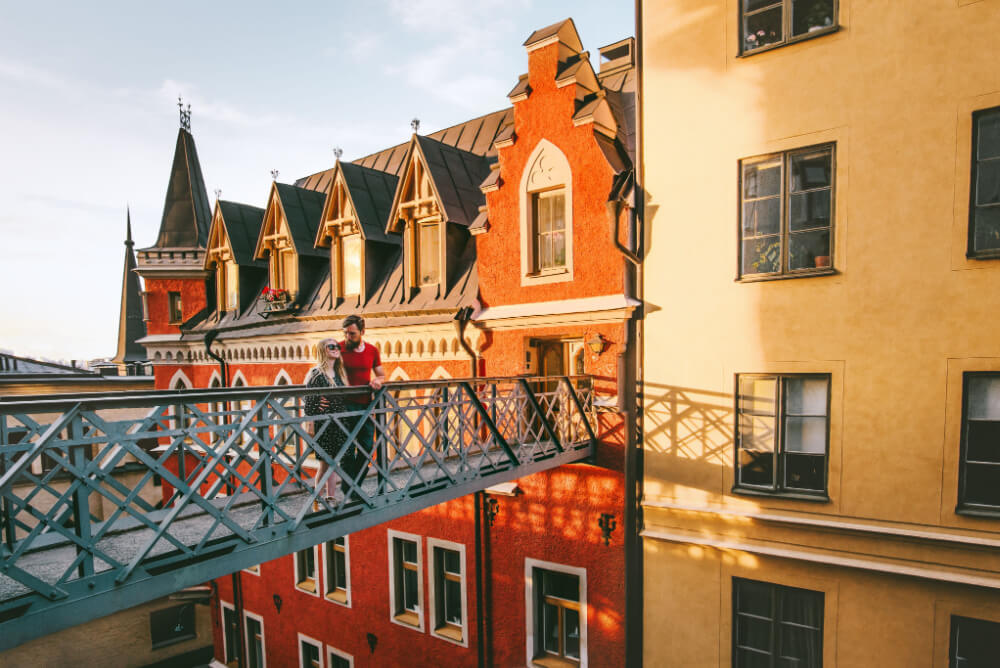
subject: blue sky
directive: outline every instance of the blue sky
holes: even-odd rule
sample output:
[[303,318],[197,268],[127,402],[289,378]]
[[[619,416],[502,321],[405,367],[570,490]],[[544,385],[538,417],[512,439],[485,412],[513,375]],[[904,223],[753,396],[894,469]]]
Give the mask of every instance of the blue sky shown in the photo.
[[525,0],[380,0],[283,4],[271,2],[70,2],[28,3],[0,0],[0,194],[0,276],[6,297],[0,301],[0,348],[16,354],[68,360],[112,356],[116,345],[126,205],[130,206],[136,247],[152,246],[158,229],[178,124],[177,95],[192,104],[192,125],[210,198],[218,187],[224,198],[264,206],[272,168],[284,182],[330,167],[338,145],[348,160],[406,140],[415,116],[424,134],[509,105],[505,96],[528,66],[522,43],[533,30],[571,16],[596,65],[598,48],[634,33],[633,1],[560,3]]

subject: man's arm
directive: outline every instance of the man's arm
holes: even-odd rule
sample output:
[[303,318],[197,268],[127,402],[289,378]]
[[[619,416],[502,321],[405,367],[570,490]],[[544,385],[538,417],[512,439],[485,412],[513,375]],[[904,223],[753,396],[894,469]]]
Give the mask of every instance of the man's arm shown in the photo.
[[372,368],[375,376],[370,382],[370,386],[373,390],[377,390],[381,388],[385,381],[385,370],[380,364]]

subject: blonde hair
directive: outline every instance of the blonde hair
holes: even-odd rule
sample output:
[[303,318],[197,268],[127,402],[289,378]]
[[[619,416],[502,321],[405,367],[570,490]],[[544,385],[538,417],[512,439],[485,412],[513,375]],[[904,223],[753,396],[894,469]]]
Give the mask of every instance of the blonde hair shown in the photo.
[[328,338],[322,340],[315,345],[314,352],[316,363],[315,368],[325,374],[333,385],[335,375],[345,386],[349,384],[342,358],[338,358],[332,362],[332,370],[327,354],[326,346],[331,342],[341,346],[334,338]]

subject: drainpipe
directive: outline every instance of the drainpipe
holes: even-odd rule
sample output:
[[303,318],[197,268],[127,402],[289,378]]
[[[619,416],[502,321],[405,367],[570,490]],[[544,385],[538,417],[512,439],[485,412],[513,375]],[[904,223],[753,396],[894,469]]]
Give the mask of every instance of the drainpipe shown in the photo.
[[475,352],[466,341],[464,337],[464,332],[471,318],[473,311],[473,306],[466,306],[459,309],[454,317],[459,343],[470,359],[470,368],[471,372],[470,377],[475,378],[478,376],[478,358]]
[[214,329],[205,334],[204,341],[206,352],[209,356],[218,362],[221,376],[222,387],[228,387],[228,366],[225,360],[219,355],[212,351],[211,347],[218,335],[219,331]]
[[476,609],[478,642],[477,643],[477,668],[486,668],[487,664],[486,638],[487,626],[485,615],[483,557],[483,531],[482,522],[485,492],[477,491],[474,495],[475,514],[474,525],[474,530],[476,573]]

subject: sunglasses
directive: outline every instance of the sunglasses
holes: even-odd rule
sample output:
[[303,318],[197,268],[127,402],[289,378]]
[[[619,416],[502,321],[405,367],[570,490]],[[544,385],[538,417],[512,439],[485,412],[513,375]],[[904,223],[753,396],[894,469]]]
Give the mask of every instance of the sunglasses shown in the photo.
[[339,345],[335,344],[326,344],[326,349],[331,351],[336,350],[340,351]]

